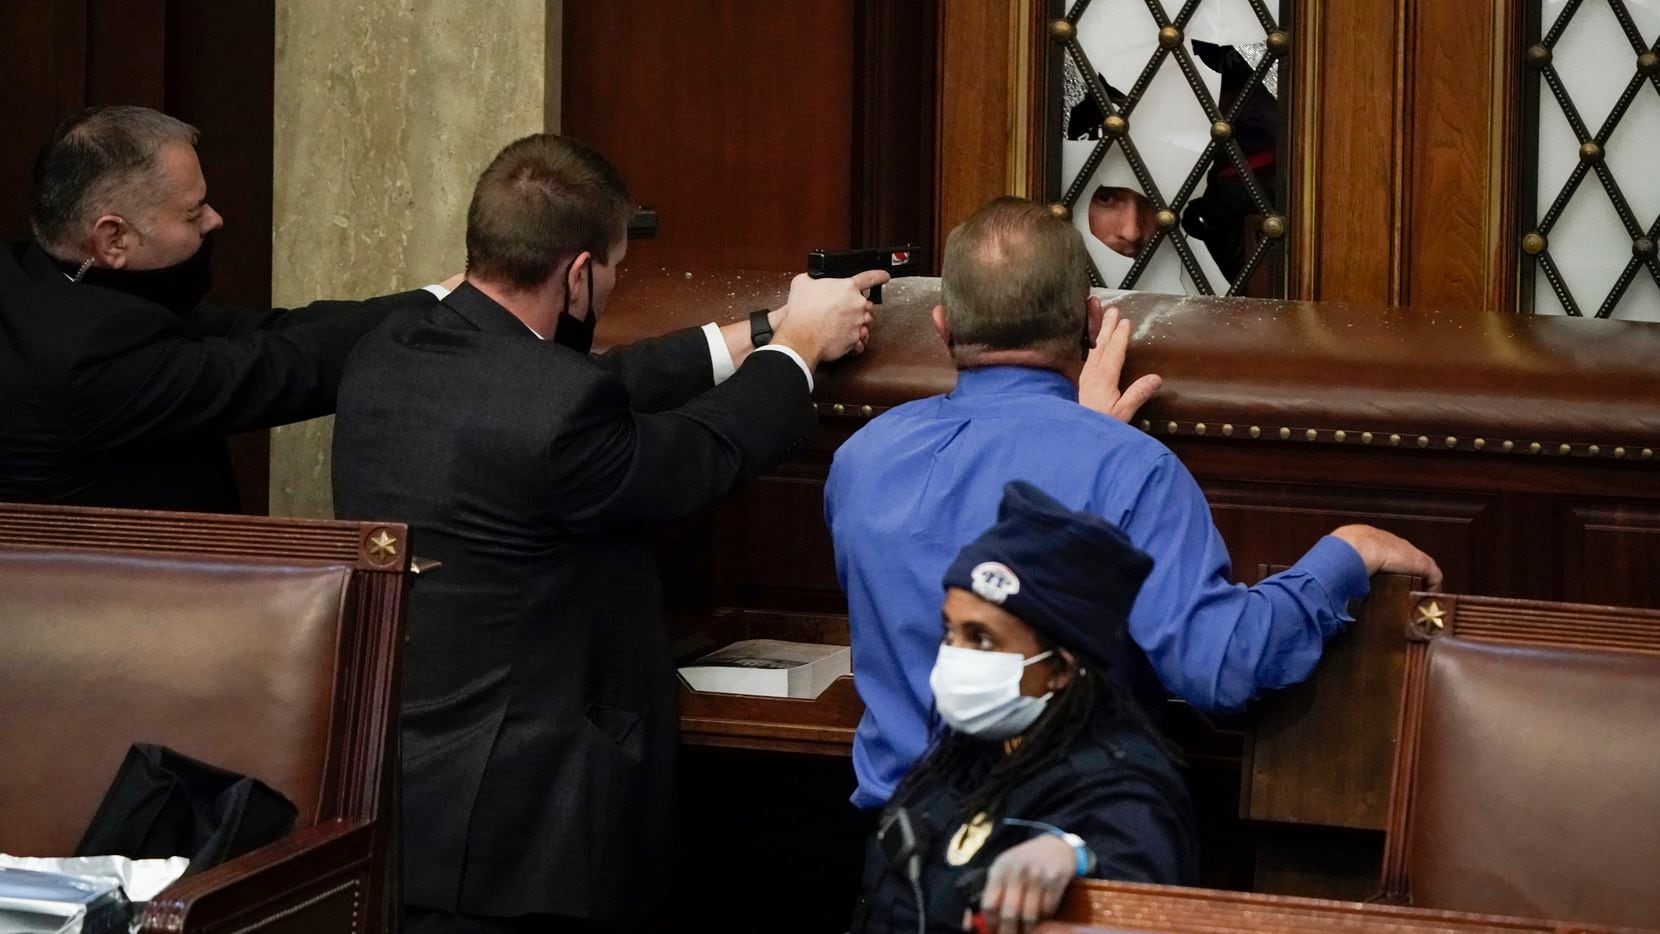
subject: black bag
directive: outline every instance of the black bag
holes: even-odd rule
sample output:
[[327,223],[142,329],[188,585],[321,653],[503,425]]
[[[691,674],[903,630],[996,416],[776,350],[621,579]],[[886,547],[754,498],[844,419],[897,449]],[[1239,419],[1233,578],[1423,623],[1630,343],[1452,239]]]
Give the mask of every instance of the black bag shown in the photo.
[[133,744],[75,852],[77,856],[118,855],[136,859],[187,856],[190,860],[187,877],[284,837],[294,826],[298,811],[288,799],[259,780],[220,770],[158,745]]

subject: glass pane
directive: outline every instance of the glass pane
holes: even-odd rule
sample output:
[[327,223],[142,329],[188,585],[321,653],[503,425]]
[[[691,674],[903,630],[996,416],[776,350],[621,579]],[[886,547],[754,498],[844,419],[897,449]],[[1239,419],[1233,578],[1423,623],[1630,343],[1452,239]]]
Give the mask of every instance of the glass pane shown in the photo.
[[1660,40],[1660,0],[1537,0],[1538,32],[1530,43],[1526,60],[1534,67],[1537,96],[1527,137],[1533,148],[1530,181],[1535,206],[1524,241],[1524,276],[1531,280],[1534,314],[1569,314],[1660,321],[1660,263],[1652,259],[1660,226],[1660,174],[1653,171],[1654,152],[1660,151],[1660,58],[1653,54]]

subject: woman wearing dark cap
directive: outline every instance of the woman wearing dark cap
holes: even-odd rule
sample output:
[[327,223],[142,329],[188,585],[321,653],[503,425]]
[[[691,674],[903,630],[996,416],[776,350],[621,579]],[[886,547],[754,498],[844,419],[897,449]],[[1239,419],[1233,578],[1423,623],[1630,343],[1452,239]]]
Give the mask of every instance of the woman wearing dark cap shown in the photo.
[[1070,510],[1027,482],[1007,484],[995,524],[959,553],[944,577],[944,637],[930,681],[942,724],[927,755],[909,772],[894,794],[868,852],[855,932],[957,930],[1026,931],[1054,913],[1070,880],[1083,877],[1169,884],[1192,884],[1198,871],[1195,824],[1185,786],[1144,715],[1112,674],[1129,609],[1153,562],[1100,517]]

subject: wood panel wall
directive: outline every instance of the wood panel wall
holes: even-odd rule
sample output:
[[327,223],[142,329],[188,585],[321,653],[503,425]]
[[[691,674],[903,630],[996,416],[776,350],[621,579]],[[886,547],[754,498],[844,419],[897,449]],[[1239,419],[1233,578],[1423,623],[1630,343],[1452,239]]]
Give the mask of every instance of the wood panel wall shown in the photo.
[[939,115],[951,109],[938,98],[936,63],[938,59],[937,11],[935,0],[915,0],[903,3],[862,0],[855,5],[857,69],[854,102],[854,242],[865,246],[932,245],[935,224],[935,183]]
[[1340,4],[1303,0],[1296,7],[1298,48],[1312,50],[1295,70],[1301,125],[1292,128],[1302,150],[1293,154],[1293,171],[1303,174],[1300,205],[1305,265],[1295,276],[1300,298],[1397,304],[1458,310],[1515,309],[1519,277],[1516,187],[1519,158],[1522,2],[1495,0],[1455,4],[1418,0],[1356,0]]
[[[215,239],[213,299],[230,305],[269,307],[272,155],[272,105],[275,28],[274,0],[251,0],[229,4],[206,0],[10,0],[0,7],[0,87],[6,88],[6,134],[0,140],[0,241],[28,237],[27,205],[29,180],[35,156],[54,128],[83,107],[96,104],[134,104],[156,108],[195,125],[203,132],[198,150],[208,184],[209,201],[226,219]],[[268,493],[268,443],[265,431],[233,438],[232,451],[245,512],[265,513]]]
[[1042,198],[1047,161],[1045,140],[1041,139],[1043,104],[1046,94],[1046,25],[1049,15],[1050,0],[1012,0],[1008,3],[982,3],[971,0],[940,0],[938,82],[940,101],[938,121],[939,165],[935,239],[938,248],[950,230],[987,200],[1005,194]]
[[876,0],[812,0],[782,5],[735,0],[667,4],[645,0],[600,3],[565,4],[561,131],[594,145],[618,166],[639,202],[657,209],[661,224],[655,237],[632,244],[628,264],[634,267],[710,268],[800,271],[810,250],[931,243],[934,219],[936,7],[934,0],[890,4]]
[[0,237],[7,242],[29,236],[27,209],[29,177],[40,145],[59,122],[86,102],[87,72],[85,57],[87,10],[83,4],[38,0],[20,0],[5,7],[0,34],[0,87],[6,88],[4,115],[8,129],[4,141],[0,143]]
[[660,227],[656,237],[631,244],[628,266],[800,270],[810,249],[851,247],[854,232],[855,4],[846,0],[807,0],[784,7],[734,0],[668,4],[644,0],[565,4],[562,130],[594,146],[618,166],[637,200],[658,210]]

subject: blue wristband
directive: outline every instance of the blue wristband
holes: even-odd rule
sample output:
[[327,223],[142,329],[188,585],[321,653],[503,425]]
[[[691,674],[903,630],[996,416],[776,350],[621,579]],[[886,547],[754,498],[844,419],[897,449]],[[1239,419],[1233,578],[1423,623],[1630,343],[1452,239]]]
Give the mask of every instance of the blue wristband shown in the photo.
[[1053,825],[1042,822],[1011,818],[1005,818],[1002,822],[1006,824],[1029,827],[1040,830],[1060,838],[1075,850],[1076,862],[1075,875],[1080,878],[1088,875],[1093,870],[1095,861],[1094,855],[1082,838],[1075,834],[1064,831]]
[[1074,834],[1066,833],[1061,837],[1074,848],[1076,859],[1076,876],[1081,878],[1089,874],[1091,867],[1091,859],[1092,853],[1082,839]]

